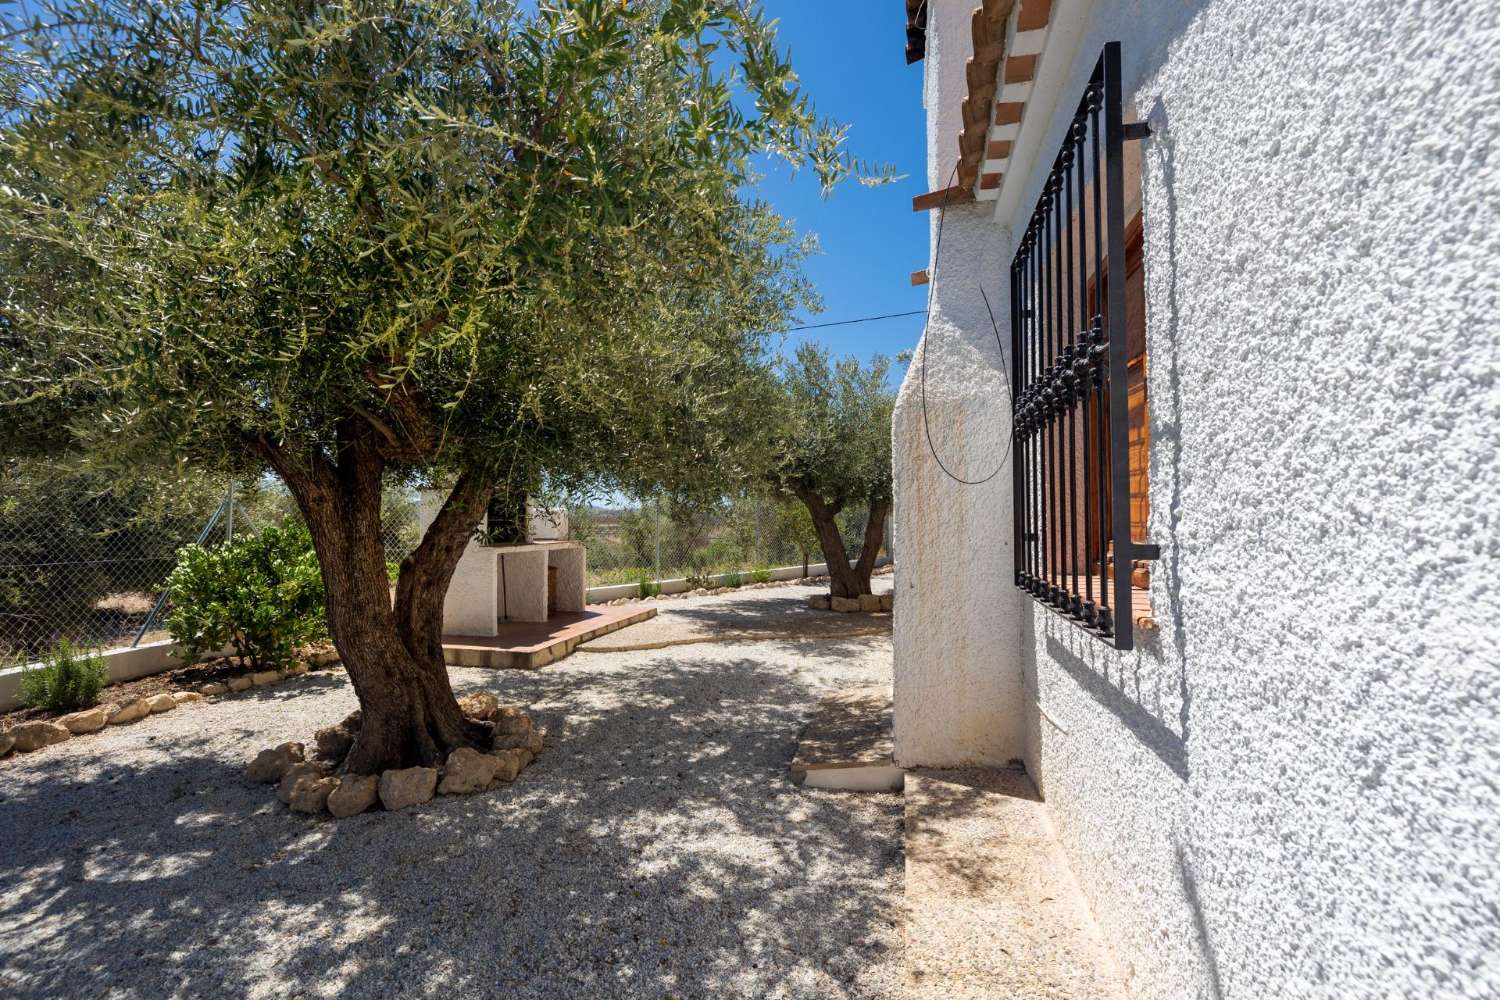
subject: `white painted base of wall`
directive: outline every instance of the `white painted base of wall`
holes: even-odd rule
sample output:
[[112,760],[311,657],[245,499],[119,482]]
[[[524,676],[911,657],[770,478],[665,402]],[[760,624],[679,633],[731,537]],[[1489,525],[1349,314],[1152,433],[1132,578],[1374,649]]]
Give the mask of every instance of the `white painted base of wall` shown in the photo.
[[[638,582],[594,587],[587,590],[588,603],[600,603],[621,598],[637,596],[640,591]],[[771,581],[783,581],[799,579],[805,576],[823,576],[827,574],[827,563],[810,563],[805,570],[799,565],[770,569]],[[684,593],[694,589],[685,578],[672,578],[659,581],[661,594]],[[733,577],[738,576],[742,582],[749,576],[747,572],[714,575],[708,578],[709,587],[725,586]],[[876,569],[892,563],[888,557],[876,560]]]
[[802,783],[803,787],[851,791],[901,791],[904,785],[905,771],[901,768],[891,764],[809,769]]
[[[172,668],[186,665],[187,661],[176,655],[180,647],[178,643],[168,640],[104,651],[100,654],[105,661],[109,683],[119,683],[163,672]],[[20,688],[21,676],[24,671],[42,666],[40,661],[0,670],[0,711],[8,711],[20,706]],[[233,650],[225,649],[211,655],[218,656],[231,654]]]

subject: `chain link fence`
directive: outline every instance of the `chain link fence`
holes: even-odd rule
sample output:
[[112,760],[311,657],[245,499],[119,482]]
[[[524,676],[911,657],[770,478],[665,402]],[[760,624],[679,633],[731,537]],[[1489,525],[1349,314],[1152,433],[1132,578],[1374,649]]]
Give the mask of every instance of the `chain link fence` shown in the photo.
[[[212,547],[299,516],[291,499],[281,488],[267,483],[245,485],[206,476],[125,477],[35,461],[0,465],[0,667],[37,659],[63,639],[83,648],[107,649],[169,638],[161,623],[171,603],[164,586],[182,547],[194,543]],[[386,491],[384,526],[388,561],[399,562],[419,541],[416,491],[392,484]]]
[[[627,502],[612,507],[575,505],[569,507],[569,538],[586,544],[589,587],[634,583],[649,584],[666,579],[684,578],[696,583],[718,574],[740,575],[747,583],[769,569],[791,566],[807,567],[824,561],[806,513],[798,506],[751,500],[717,508],[712,511],[670,511],[663,503]],[[851,560],[860,557],[868,514],[866,507],[852,507],[838,515],[840,531]]]
[[[294,504],[282,488],[269,482],[238,484],[208,476],[126,477],[39,461],[0,464],[0,666],[36,659],[62,639],[85,648],[107,649],[168,638],[160,623],[171,602],[163,586],[184,546],[194,543],[211,546],[299,517]],[[667,504],[616,499],[611,503],[569,505],[570,538],[586,544],[590,587],[685,578],[698,582],[719,574],[739,574],[747,584],[773,568],[819,564],[823,557],[801,506],[752,499],[703,511],[672,510]],[[387,560],[398,564],[420,541],[417,490],[392,482],[382,498]],[[850,558],[859,557],[868,511],[852,507],[838,518]]]

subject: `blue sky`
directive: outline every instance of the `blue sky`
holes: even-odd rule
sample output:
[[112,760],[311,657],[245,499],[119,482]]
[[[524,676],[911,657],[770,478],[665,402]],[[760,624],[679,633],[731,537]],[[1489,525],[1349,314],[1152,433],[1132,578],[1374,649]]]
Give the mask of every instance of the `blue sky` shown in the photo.
[[[927,217],[911,211],[911,197],[924,192],[925,122],[921,104],[921,64],[906,66],[904,6],[894,0],[761,0],[764,11],[780,20],[779,39],[819,112],[850,125],[848,146],[857,158],[891,164],[904,179],[873,189],[853,182],[840,185],[825,201],[813,176],[805,171],[793,178],[783,165],[770,170],[759,188],[759,194],[802,231],[817,233],[823,253],[809,262],[806,270],[823,299],[824,311],[806,321],[825,322],[925,309],[927,289],[910,287],[909,273],[927,265]],[[891,355],[916,347],[924,318],[912,317],[791,334],[788,351],[803,338],[816,340],[837,355]]]

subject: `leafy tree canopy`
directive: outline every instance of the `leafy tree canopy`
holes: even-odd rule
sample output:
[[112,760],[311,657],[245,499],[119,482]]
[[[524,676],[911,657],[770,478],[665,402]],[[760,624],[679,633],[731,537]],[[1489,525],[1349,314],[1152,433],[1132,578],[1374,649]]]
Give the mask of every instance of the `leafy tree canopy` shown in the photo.
[[[870,573],[883,535],[885,520],[892,501],[891,420],[895,398],[887,383],[890,361],[878,355],[865,367],[852,357],[833,361],[825,349],[806,343],[799,348],[794,359],[783,365],[779,382],[779,421],[770,426],[776,463],[769,481],[781,495],[798,500],[806,507],[826,559],[837,597],[870,593]],[[852,503],[868,504],[869,513],[859,563],[851,569],[836,517]]]
[[[771,211],[742,197],[752,157],[767,152],[814,171],[826,186],[863,170],[842,151],[843,130],[816,118],[766,20],[749,0],[348,0],[81,0],[41,3],[5,25],[0,46],[0,344],[14,429],[40,449],[61,423],[92,454],[164,456],[245,476],[269,465],[286,482],[309,526],[326,586],[329,626],[366,715],[347,767],[362,773],[438,758],[483,736],[457,709],[442,660],[442,599],[466,540],[497,486],[510,507],[543,479],[701,494],[758,461],[741,416],[768,403],[764,338],[812,297],[797,265],[806,249]],[[449,498],[401,569],[391,603],[379,534],[381,483],[394,473],[454,482]]]
[[88,0],[53,7],[13,30],[2,74],[9,108],[0,135],[0,250],[9,281],[4,328],[22,333],[11,373],[26,400],[105,403],[72,423],[96,450],[162,450],[210,465],[257,464],[268,446],[330,448],[351,416],[374,429],[387,462],[447,472],[478,467],[503,478],[519,464],[561,476],[604,472],[623,482],[678,476],[737,450],[715,418],[747,383],[746,363],[761,361],[760,338],[811,297],[795,266],[804,249],[766,208],[739,199],[752,155],[769,150],[833,183],[858,168],[842,151],[842,130],[816,119],[764,17],[737,2],[575,0],[526,10],[508,1],[337,4]]

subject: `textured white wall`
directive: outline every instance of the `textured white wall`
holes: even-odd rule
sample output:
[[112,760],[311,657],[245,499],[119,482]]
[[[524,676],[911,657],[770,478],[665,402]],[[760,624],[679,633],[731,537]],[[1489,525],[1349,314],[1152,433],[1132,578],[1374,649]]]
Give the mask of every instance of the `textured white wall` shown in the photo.
[[[1008,366],[999,349],[980,288],[1004,325],[1010,252],[1006,234],[992,222],[990,206],[968,205],[933,213],[929,253],[932,305],[927,328],[901,389],[893,421],[895,492],[893,534],[896,551],[894,635],[895,741],[897,760],[904,765],[1002,764],[1023,754],[1019,653],[1020,603],[1011,584]],[[937,0],[929,5],[925,91],[928,110],[929,190],[952,184],[965,60],[970,56],[969,0]],[[963,479],[993,478],[979,487],[959,484],[943,473],[933,452],[951,472]],[[1001,325],[1002,342],[1009,351],[1008,326]],[[922,378],[925,363],[925,428]]]
[[[1136,997],[1500,997],[1500,459],[1500,7],[1490,2],[1156,2],[1058,3],[1059,14],[1086,18],[1063,92],[1076,95],[1105,40],[1123,41],[1126,92],[1157,133],[1143,147],[1153,540],[1164,548],[1152,582],[1160,636],[1122,657],[1029,603],[1021,604],[1024,755]],[[911,384],[895,426],[902,537],[937,542],[958,491],[919,493],[926,467],[907,442]],[[1009,528],[999,495],[966,502],[968,533],[949,544],[1008,554]],[[1041,179],[1032,177],[986,258],[974,236],[970,282],[1004,274],[1007,228],[1024,222]],[[940,590],[900,607],[934,608],[989,581],[926,575],[913,582]],[[942,639],[910,632],[943,618],[898,615],[897,714],[902,719],[902,651]],[[937,727],[980,710],[946,702],[944,711],[911,709],[906,717]],[[937,683],[949,667],[908,654],[903,664]],[[961,335],[978,357],[988,321]],[[1055,149],[1064,121],[1052,114],[1043,143]],[[955,127],[937,133],[942,159],[950,158]],[[904,572],[925,558],[900,540]],[[946,82],[940,111],[957,105],[958,84]],[[974,385],[968,405],[980,408],[989,390]],[[944,21],[968,18],[939,3]]]

